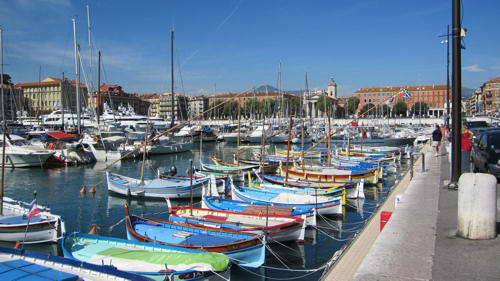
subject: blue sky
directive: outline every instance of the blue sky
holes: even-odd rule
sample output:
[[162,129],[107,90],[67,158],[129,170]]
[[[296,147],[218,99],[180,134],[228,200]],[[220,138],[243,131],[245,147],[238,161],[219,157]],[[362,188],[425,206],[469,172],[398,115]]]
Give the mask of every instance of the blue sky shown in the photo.
[[[60,77],[63,71],[68,78],[75,79],[72,18],[76,18],[78,38],[87,73],[89,53],[88,49],[86,5],[90,7],[94,62],[94,77],[97,49],[102,51],[104,69],[103,82],[123,85],[124,91],[142,93],[161,93],[170,91],[170,30],[175,29],[175,76],[176,92],[191,95],[213,93],[215,83],[217,92],[235,92],[266,84],[277,86],[279,62],[282,63],[283,89],[304,89],[306,71],[310,88],[325,88],[331,76],[338,84],[340,95],[350,97],[358,88],[383,86],[446,84],[446,49],[438,35],[446,33],[446,26],[451,23],[451,0],[356,0],[307,1],[281,0],[144,1],[118,0],[99,1],[41,0],[0,0],[0,25],[4,31],[4,72],[11,75],[15,83],[38,81],[39,65],[42,70],[42,79],[49,76]],[[463,25],[468,31],[462,56],[462,79],[464,87],[477,88],[488,79],[500,76],[500,35],[498,19],[500,0],[463,0]]]

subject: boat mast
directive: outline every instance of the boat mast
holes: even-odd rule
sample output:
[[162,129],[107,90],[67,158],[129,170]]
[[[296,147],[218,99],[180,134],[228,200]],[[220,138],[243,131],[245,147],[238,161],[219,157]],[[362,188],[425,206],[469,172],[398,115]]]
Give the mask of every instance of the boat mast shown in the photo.
[[[329,105],[327,114],[328,116],[328,143],[327,148],[328,146],[327,157],[328,165],[330,165],[331,161],[331,125],[330,118],[331,112],[331,108]],[[325,105],[326,103],[326,96],[325,98]]]
[[144,171],[146,154],[147,146],[148,135],[149,123],[149,108],[146,122],[146,126],[144,142],[143,151],[143,159],[141,169],[141,178],[140,185],[143,186],[144,184]]
[[285,183],[289,182],[288,181],[289,168],[290,152],[291,133],[292,125],[292,112],[290,111],[289,125],[288,130],[288,136],[287,153],[287,157],[286,170],[286,174]]
[[241,108],[241,98],[238,98],[238,121],[237,138],[237,160],[236,164],[239,164],[239,159],[240,159],[239,155],[240,137],[240,126]]
[[7,127],[6,126],[5,112],[4,97],[4,87],[3,82],[4,78],[3,69],[3,50],[2,46],[3,42],[2,39],[3,31],[0,27],[0,84],[1,89],[2,107],[3,127],[2,158],[1,176],[0,199],[0,215],[3,215],[3,207],[4,185],[4,175],[6,155],[5,151],[6,131]]
[[79,91],[80,85],[79,69],[80,67],[78,57],[78,47],[76,39],[76,20],[72,19],[73,24],[74,38],[74,48],[75,64],[76,84],[76,97],[77,117],[77,132],[79,136],[81,131],[80,124],[80,95]]
[[305,84],[306,90],[303,94],[302,96],[301,113],[302,120],[301,135],[301,139],[302,145],[301,143],[302,157],[302,166],[303,172],[305,171],[304,162],[305,162],[304,155],[304,123],[305,125],[304,119],[305,115],[304,108],[304,102],[306,102],[306,98],[305,97],[308,87],[307,77],[307,73],[306,71],[305,78]]
[[173,55],[174,41],[174,32],[172,29],[171,34],[171,111],[172,116],[171,120],[171,124],[170,128],[172,128],[174,125],[175,116],[174,105],[174,100],[175,102],[174,95],[174,70],[173,72],[174,66],[174,59]]
[[97,118],[97,122],[98,126],[100,122],[101,106],[102,102],[101,100],[100,83],[100,77],[101,59],[101,53],[102,52],[98,51],[98,66],[97,89]]
[[[88,34],[89,54],[89,77],[90,77],[89,81],[90,89],[88,89],[90,94],[91,92],[92,94],[93,87],[93,83],[92,66],[92,55],[91,36],[91,31],[90,18],[89,5],[87,4],[86,6],[87,10],[88,30]],[[91,95],[92,99],[93,97],[91,93]]]
[[64,111],[64,94],[62,93],[66,92],[63,90],[63,86],[65,85],[64,81],[65,82],[64,72],[62,72],[62,77],[61,86],[61,106],[62,122],[61,126],[63,133],[65,130],[64,126],[65,128]]

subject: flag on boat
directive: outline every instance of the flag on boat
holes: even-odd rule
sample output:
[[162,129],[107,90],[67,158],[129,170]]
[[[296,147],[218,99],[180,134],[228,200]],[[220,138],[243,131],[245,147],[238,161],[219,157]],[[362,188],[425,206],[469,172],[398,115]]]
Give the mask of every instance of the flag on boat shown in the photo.
[[28,215],[28,220],[31,220],[32,217],[40,213],[40,210],[36,207],[37,203],[35,198],[31,203],[30,205],[29,216]]
[[394,99],[394,97],[390,97],[392,98],[389,98],[386,102],[387,105],[390,106]]
[[412,94],[407,91],[407,89],[403,89],[399,94],[401,98],[402,96],[403,100],[405,100],[411,96]]

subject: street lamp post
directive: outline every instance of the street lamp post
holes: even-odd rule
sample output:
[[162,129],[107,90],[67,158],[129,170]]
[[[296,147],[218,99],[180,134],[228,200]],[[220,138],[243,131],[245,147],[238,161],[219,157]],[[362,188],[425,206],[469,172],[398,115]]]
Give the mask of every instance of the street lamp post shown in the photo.
[[441,41],[441,45],[446,43],[447,53],[447,72],[446,76],[447,76],[446,80],[447,80],[446,100],[446,112],[445,125],[449,126],[450,110],[450,103],[449,98],[450,100],[449,93],[450,88],[449,69],[450,60],[449,51],[449,43],[450,39],[449,38],[450,34],[449,29],[449,25],[447,25],[447,33],[444,35],[439,36],[442,37],[446,36],[448,38],[445,40]]

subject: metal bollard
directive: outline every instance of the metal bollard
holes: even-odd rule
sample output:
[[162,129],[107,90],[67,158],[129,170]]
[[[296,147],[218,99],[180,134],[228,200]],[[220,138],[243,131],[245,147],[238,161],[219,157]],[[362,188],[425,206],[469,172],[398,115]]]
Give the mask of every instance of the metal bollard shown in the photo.
[[424,152],[420,153],[422,154],[422,162],[421,160],[422,164],[422,172],[425,172],[425,154]]
[[425,153],[423,152],[415,152],[414,155],[421,155],[422,157],[422,168],[421,172],[425,172]]
[[413,177],[413,154],[410,153],[409,157],[410,163],[410,181]]

